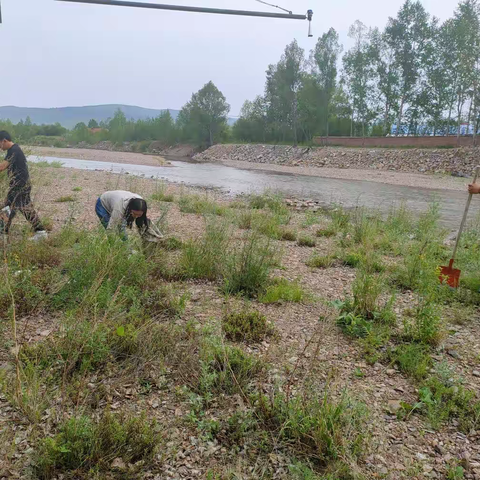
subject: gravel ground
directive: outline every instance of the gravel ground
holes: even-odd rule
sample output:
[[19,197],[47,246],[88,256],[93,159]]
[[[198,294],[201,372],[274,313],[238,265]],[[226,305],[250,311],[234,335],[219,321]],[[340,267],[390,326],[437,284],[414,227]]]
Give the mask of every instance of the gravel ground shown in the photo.
[[166,160],[159,156],[138,153],[124,152],[71,148],[58,148],[34,146],[32,147],[25,147],[34,155],[49,157],[71,158],[112,163],[131,164],[154,166],[165,165]]
[[[316,300],[300,304],[256,305],[275,325],[280,335],[278,342],[264,342],[251,350],[280,369],[282,364],[298,365],[293,386],[301,384],[304,375],[315,369],[316,383],[328,383],[340,391],[345,388],[368,404],[370,415],[368,427],[370,442],[362,468],[365,478],[408,479],[445,478],[446,466],[457,460],[467,467],[465,478],[480,480],[480,431],[467,436],[460,433],[453,423],[437,431],[431,430],[422,416],[414,415],[407,421],[399,421],[391,410],[402,401],[414,403],[417,397],[417,386],[394,368],[378,364],[371,366],[366,364],[357,343],[340,334],[332,319],[319,328],[319,316],[330,314],[325,300],[345,298],[355,277],[355,269],[335,266],[329,269],[311,269],[304,264],[315,249],[297,246],[295,242],[278,242],[284,252],[282,269],[274,273],[292,280],[297,279]],[[172,479],[206,478],[206,473],[211,467],[226,465],[243,473],[239,478],[252,478],[241,468],[241,457],[233,455],[216,442],[204,442],[194,428],[186,423],[184,417],[189,411],[189,404],[171,391],[156,392],[147,397],[138,395],[130,385],[127,389],[117,385],[111,403],[113,409],[123,407],[146,410],[164,424],[168,439],[162,452],[163,462],[161,476],[147,476],[143,478]],[[94,228],[99,225],[93,208],[98,195],[108,189],[127,189],[148,197],[158,185],[152,180],[103,172],[90,172],[70,169],[38,168],[32,171],[35,187],[35,203],[43,217],[50,217],[55,231],[68,219],[85,228]],[[468,325],[449,325],[449,334],[438,354],[438,359],[446,361],[465,381],[465,385],[479,393],[479,381],[471,373],[478,367],[480,342],[480,320],[477,312]],[[186,282],[182,285],[191,295],[182,323],[194,320],[207,322],[212,318],[220,318],[226,301],[213,284],[202,282]],[[184,240],[197,237],[204,232],[204,221],[201,215],[180,213],[177,204],[168,204],[168,234]],[[56,318],[23,320],[20,329],[23,341],[36,341],[46,337],[55,329]],[[26,452],[28,446],[21,439],[25,429],[4,398],[0,397],[0,421],[6,422],[16,418],[19,423],[15,442]],[[280,455],[270,454],[271,462],[278,472],[273,478],[292,478]],[[317,241],[316,252],[326,254],[333,249],[333,240],[322,238]],[[400,311],[412,305],[412,295],[398,294],[396,309]],[[150,201],[151,218],[159,216],[165,205]],[[292,223],[295,228],[302,229],[302,213],[294,213]],[[75,202],[57,203],[57,198],[69,195],[74,196]],[[180,186],[169,184],[168,191],[177,195],[184,189]],[[318,226],[303,227],[304,233],[312,234]],[[213,406],[206,416],[216,418],[218,413]],[[310,348],[304,348],[314,335],[319,337]],[[408,178],[437,178],[419,175],[404,175]],[[453,346],[458,351],[456,356],[446,354]],[[312,350],[319,344],[318,355]],[[217,201],[228,201],[219,195]],[[115,152],[97,152],[106,155]]]

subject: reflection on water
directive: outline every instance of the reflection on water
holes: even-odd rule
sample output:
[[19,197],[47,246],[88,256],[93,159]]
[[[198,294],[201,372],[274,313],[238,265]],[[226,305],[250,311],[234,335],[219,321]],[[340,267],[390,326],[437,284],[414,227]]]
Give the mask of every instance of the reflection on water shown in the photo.
[[[233,195],[258,192],[268,189],[281,192],[289,196],[318,201],[324,205],[336,203],[349,207],[360,205],[377,208],[385,212],[393,205],[403,202],[410,209],[418,212],[425,211],[433,200],[438,201],[442,220],[445,225],[452,228],[458,228],[467,196],[466,192],[425,189],[385,184],[374,182],[336,179],[253,170],[246,170],[209,163],[195,163],[184,161],[172,161],[170,166],[152,166],[121,164],[64,158],[30,156],[29,161],[61,161],[64,167],[77,169],[109,171],[115,173],[127,173],[140,176],[162,179],[172,182],[198,186],[219,188]],[[472,218],[478,209],[473,202],[470,214]]]

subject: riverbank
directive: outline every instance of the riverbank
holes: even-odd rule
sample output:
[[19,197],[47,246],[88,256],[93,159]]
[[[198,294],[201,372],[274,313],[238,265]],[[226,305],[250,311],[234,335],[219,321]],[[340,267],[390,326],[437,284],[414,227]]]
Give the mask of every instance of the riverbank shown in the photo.
[[[347,180],[357,180],[417,188],[464,191],[469,179],[440,174],[432,175],[420,173],[397,172],[367,169],[349,168],[319,167],[304,165],[283,165],[264,163],[258,163],[223,158],[215,161],[226,166],[245,170],[269,172]],[[32,154],[40,156],[78,159],[111,163],[118,163],[151,166],[161,166],[169,163],[164,157],[130,152],[117,152],[102,150],[70,148],[30,147]],[[191,159],[179,156],[179,160],[191,161]],[[207,158],[203,153],[201,157],[196,156],[195,160]]]
[[408,173],[428,173],[470,177],[473,171],[479,162],[480,148],[430,149],[382,149],[327,147],[297,147],[278,145],[215,145],[207,150],[194,156],[194,160],[208,162],[237,161],[256,164],[268,164],[288,166],[303,168],[330,168],[401,172]]

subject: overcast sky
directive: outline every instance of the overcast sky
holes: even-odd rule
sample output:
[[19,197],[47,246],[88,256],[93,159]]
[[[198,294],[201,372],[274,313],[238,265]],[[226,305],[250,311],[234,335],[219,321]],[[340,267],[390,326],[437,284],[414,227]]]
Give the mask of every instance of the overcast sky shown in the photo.
[[[238,115],[244,99],[251,99],[263,92],[266,67],[279,59],[285,46],[295,38],[308,51],[313,47],[318,36],[333,26],[338,31],[343,45],[348,46],[347,29],[357,18],[369,26],[384,27],[390,15],[394,17],[404,0],[277,0],[273,2],[301,14],[310,8],[314,10],[314,38],[307,38],[307,21],[250,18],[66,3],[50,0],[1,0],[4,24],[0,25],[0,45],[2,49],[2,65],[0,81],[0,105],[13,105],[29,107],[52,107],[118,103],[154,108],[180,109],[191,95],[211,79],[224,94],[231,105],[231,116]],[[159,3],[240,9],[275,11],[252,0],[143,0]],[[457,0],[422,0],[428,11],[443,20],[453,15]]]

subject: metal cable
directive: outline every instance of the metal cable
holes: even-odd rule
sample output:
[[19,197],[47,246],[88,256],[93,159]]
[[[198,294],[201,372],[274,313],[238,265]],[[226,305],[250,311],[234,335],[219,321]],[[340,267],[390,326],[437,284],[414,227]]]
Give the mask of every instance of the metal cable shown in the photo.
[[291,11],[276,5],[272,4],[269,3],[262,0],[254,0],[257,1],[259,3],[260,3],[276,8],[286,12],[290,14],[294,13]]

